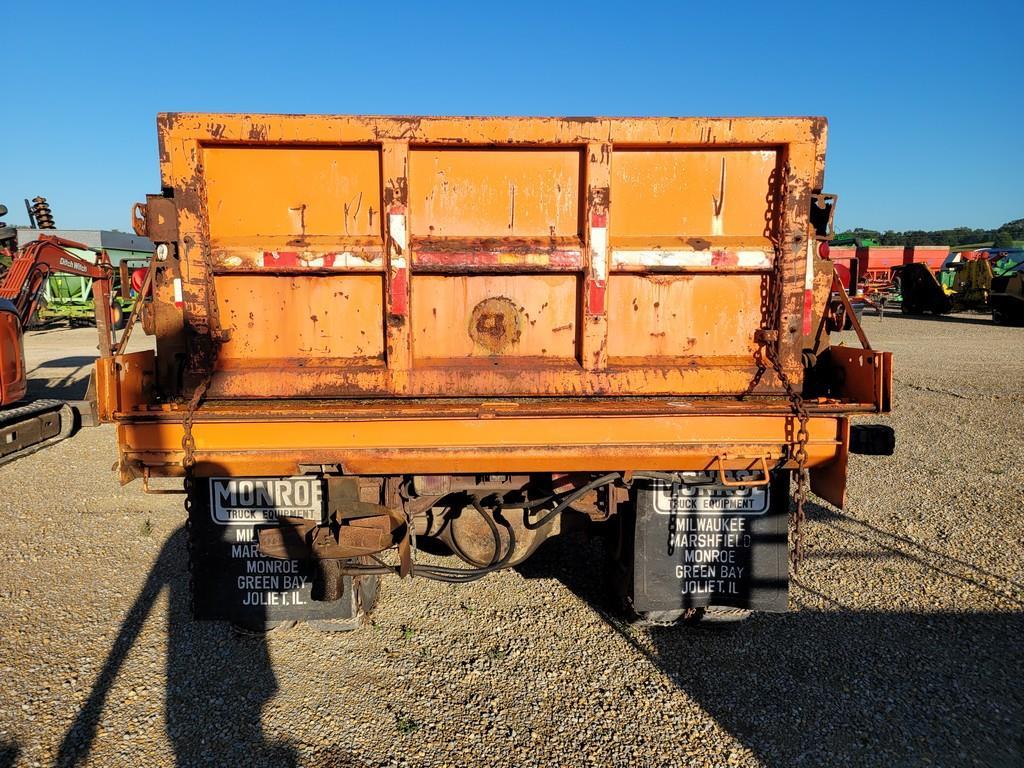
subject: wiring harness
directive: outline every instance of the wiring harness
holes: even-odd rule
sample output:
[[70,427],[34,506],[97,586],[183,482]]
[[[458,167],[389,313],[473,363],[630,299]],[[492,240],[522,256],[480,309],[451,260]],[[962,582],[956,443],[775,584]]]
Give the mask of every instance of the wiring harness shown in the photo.
[[[471,504],[491,530],[495,548],[491,563],[486,566],[475,568],[456,568],[415,563],[416,545],[415,529],[411,519],[407,520],[413,555],[413,563],[410,575],[453,584],[469,583],[491,573],[508,568],[516,548],[515,534],[512,525],[504,525],[508,542],[503,544],[499,528],[494,518],[506,510],[538,511],[541,516],[527,523],[530,528],[541,528],[570,508],[573,503],[589,492],[618,482],[627,487],[636,479],[656,480],[676,484],[702,484],[708,482],[678,473],[647,471],[635,471],[626,476],[618,472],[605,474],[563,495],[553,495],[540,499],[507,503],[502,500],[493,508],[493,514],[489,514],[476,496],[471,499]],[[353,563],[344,565],[342,572],[349,575],[399,575],[399,566],[387,564],[376,556],[371,557],[378,563],[374,565]],[[550,509],[543,508],[553,503]]]

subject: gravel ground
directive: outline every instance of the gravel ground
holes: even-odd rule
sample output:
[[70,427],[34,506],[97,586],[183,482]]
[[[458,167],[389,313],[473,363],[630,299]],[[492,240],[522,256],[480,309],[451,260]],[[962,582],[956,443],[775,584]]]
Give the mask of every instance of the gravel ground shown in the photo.
[[[995,327],[979,315],[943,319],[867,318],[866,327],[876,346],[895,351],[897,455],[890,458],[852,457],[848,509],[812,505],[807,530],[808,559],[791,587],[791,614],[756,616],[730,629],[625,627],[602,611],[599,543],[576,534],[550,543],[524,567],[466,586],[388,581],[372,624],[350,634],[322,634],[302,626],[258,639],[240,637],[221,625],[190,623],[180,496],[145,496],[137,483],[121,489],[112,473],[114,430],[100,427],[0,469],[0,619],[0,765],[288,765],[323,766],[430,765],[734,765],[1019,766],[1024,764],[1024,564],[1024,405],[1024,330]],[[36,392],[79,398],[91,331],[30,333],[27,344]]]

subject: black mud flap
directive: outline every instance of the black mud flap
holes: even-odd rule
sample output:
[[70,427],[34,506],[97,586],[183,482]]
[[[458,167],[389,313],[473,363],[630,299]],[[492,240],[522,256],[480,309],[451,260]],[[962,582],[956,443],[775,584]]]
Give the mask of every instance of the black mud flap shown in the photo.
[[331,592],[329,601],[323,600],[324,591],[317,581],[317,570],[314,561],[277,559],[264,556],[259,550],[258,530],[275,526],[278,516],[304,517],[321,522],[325,519],[326,482],[320,477],[303,476],[290,478],[198,478],[189,516],[193,614],[199,620],[225,620],[245,629],[258,631],[272,628],[284,622],[307,621],[326,629],[333,624],[345,629],[347,622],[357,622],[357,606],[351,577],[344,577],[342,594]]
[[[631,503],[622,519],[617,556],[618,591],[625,607],[640,618],[684,616],[687,610],[718,606],[774,612],[786,612],[788,601],[788,538],[789,472],[772,473],[770,485],[759,487],[730,487],[719,484],[716,473],[692,473],[693,484],[679,484],[641,479],[634,482]],[[728,472],[730,481],[740,480],[740,476]]]
[[857,424],[851,426],[850,432],[849,451],[854,454],[892,456],[895,450],[895,433],[893,427],[883,424]]

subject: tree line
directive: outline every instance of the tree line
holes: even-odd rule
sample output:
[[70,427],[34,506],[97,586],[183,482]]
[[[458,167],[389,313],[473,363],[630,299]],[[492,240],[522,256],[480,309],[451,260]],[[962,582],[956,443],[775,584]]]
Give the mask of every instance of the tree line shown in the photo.
[[947,245],[953,247],[965,245],[982,245],[991,243],[992,247],[1001,248],[1013,247],[1014,241],[1024,241],[1024,218],[1005,223],[996,229],[977,229],[965,227],[931,231],[919,230],[897,231],[889,230],[884,232],[861,228],[855,228],[836,234],[836,238],[845,238],[870,239],[882,245]]

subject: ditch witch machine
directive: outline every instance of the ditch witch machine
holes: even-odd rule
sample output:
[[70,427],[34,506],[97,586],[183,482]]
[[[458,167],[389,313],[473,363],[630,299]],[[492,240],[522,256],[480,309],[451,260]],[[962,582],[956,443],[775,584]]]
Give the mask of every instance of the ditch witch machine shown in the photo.
[[[42,235],[18,251],[14,230],[0,223],[0,254],[11,258],[10,266],[0,279],[0,464],[6,463],[70,436],[75,427],[76,417],[71,404],[47,398],[23,403],[27,390],[27,374],[24,350],[24,330],[35,312],[42,288],[52,274],[69,274],[92,278],[101,353],[109,356],[112,352],[110,320],[112,271],[105,253],[99,253],[96,265],[82,259],[68,249],[88,249],[86,245],[54,236]],[[7,213],[6,207],[0,204],[0,217]]]
[[830,334],[854,315],[826,257],[835,196],[821,194],[827,122],[819,118],[438,118],[200,114],[162,114],[158,119],[162,191],[134,209],[135,228],[157,243],[150,298],[142,303],[142,323],[156,338],[156,350],[101,358],[96,371],[100,416],[117,424],[121,480],[184,477],[196,616],[260,629],[303,619],[324,628],[348,628],[372,608],[381,576],[416,576],[460,584],[519,564],[547,539],[582,524],[606,531],[612,594],[632,616],[659,622],[698,617],[708,605],[785,611],[790,565],[802,556],[804,507],[809,490],[842,507],[849,452],[892,453],[892,430],[878,425],[851,426],[851,417],[890,410],[891,356],[871,348],[858,325],[858,347],[830,346]]

